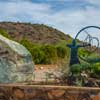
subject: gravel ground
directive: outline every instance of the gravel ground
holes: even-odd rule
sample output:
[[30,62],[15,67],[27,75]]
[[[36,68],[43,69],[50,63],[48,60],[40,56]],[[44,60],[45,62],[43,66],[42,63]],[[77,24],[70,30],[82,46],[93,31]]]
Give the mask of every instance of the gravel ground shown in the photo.
[[57,69],[57,65],[39,65],[41,66],[37,65],[35,69],[34,76],[34,81],[41,82],[41,81],[45,82],[48,76],[46,75],[51,74],[50,76],[53,78],[48,78],[49,80],[53,80],[54,78],[53,79],[54,75],[59,76],[58,70]]

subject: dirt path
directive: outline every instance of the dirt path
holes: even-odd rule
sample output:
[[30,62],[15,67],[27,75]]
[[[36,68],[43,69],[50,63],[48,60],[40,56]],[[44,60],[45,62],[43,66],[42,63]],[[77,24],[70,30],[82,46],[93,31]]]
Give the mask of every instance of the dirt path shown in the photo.
[[35,70],[34,75],[35,73],[34,81],[40,82],[38,81],[42,82],[40,81],[46,81],[47,77],[47,74],[58,75],[58,71],[57,70],[58,66],[56,65],[37,65],[35,66]]

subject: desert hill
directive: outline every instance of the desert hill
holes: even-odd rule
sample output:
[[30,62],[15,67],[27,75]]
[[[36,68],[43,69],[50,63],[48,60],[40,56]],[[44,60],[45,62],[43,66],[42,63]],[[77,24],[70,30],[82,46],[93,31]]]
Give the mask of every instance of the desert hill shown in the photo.
[[68,35],[66,35],[62,32],[56,29],[43,24],[37,24],[23,23],[15,22],[17,23],[13,22],[0,22],[0,29],[3,29],[7,31],[8,33],[14,40],[19,41],[20,41],[25,37],[31,41],[31,42],[36,43],[51,44],[55,44],[59,42],[61,40],[67,40],[71,37]]

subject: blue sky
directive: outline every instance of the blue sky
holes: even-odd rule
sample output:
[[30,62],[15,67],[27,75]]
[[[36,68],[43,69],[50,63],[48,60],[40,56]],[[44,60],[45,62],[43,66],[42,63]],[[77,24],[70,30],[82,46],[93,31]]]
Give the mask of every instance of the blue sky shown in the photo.
[[21,22],[25,22],[38,23],[42,24],[42,23],[53,27],[58,29],[67,34],[69,34],[73,36],[83,27],[89,25],[95,25],[100,26],[100,0],[0,0],[0,21],[13,21],[17,22],[17,21]]

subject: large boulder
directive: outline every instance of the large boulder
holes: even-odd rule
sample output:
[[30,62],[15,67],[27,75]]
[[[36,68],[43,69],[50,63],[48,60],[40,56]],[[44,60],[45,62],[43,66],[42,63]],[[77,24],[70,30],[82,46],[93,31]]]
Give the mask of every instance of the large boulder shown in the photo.
[[33,73],[34,65],[32,61],[32,57],[28,50],[25,47],[18,43],[8,39],[1,35],[0,36],[0,83],[16,83],[21,82],[32,81]]

